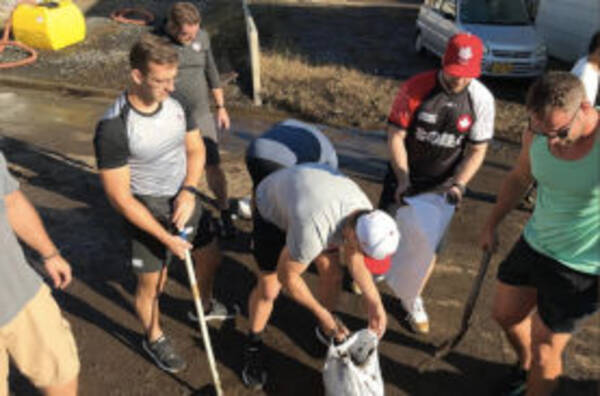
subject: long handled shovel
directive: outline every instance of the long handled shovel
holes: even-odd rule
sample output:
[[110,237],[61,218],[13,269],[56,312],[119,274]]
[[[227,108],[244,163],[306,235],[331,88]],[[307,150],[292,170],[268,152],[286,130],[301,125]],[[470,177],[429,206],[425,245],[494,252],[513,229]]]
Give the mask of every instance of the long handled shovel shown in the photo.
[[[211,343],[209,334],[204,315],[204,312],[195,273],[190,251],[188,249],[185,253],[185,265],[190,285],[190,289],[192,294],[202,336],[211,372],[212,377],[218,396],[222,396],[223,394],[220,378],[217,370]],[[186,229],[179,234],[179,236],[185,239],[187,234],[189,233],[189,229]]]
[[475,279],[465,306],[459,331],[452,337],[442,342],[435,352],[433,356],[422,362],[419,366],[419,371],[422,371],[431,365],[435,361],[443,358],[454,348],[458,345],[465,335],[471,324],[472,315],[474,310],[477,299],[480,293],[484,278],[491,260],[492,254],[489,250],[484,250],[478,273]]

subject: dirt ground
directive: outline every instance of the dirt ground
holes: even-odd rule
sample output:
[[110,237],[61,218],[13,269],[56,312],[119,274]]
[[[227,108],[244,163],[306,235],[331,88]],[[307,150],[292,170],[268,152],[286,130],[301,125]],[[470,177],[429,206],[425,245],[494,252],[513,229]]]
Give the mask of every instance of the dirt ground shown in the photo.
[[[109,103],[104,99],[82,98],[48,92],[17,90],[0,86],[0,105],[13,111],[0,114],[0,148],[8,158],[11,171],[19,178],[23,190],[37,207],[51,235],[73,266],[76,279],[67,291],[54,294],[74,330],[82,362],[81,395],[175,395],[206,394],[210,380],[199,332],[185,317],[192,304],[181,268],[174,268],[161,301],[163,327],[189,362],[189,368],[179,375],[168,375],[156,368],[140,348],[142,334],[133,312],[132,299],[134,283],[127,266],[122,224],[105,199],[95,170],[92,148],[93,123]],[[470,187],[469,197],[452,223],[447,247],[424,294],[425,302],[432,321],[432,333],[426,337],[415,335],[407,329],[403,311],[389,289],[383,286],[382,291],[389,318],[389,327],[380,347],[381,366],[387,395],[488,395],[493,383],[507,371],[514,358],[506,341],[491,320],[489,312],[496,266],[515,240],[529,214],[526,210],[513,212],[502,227],[500,252],[494,259],[487,276],[470,332],[455,351],[423,373],[416,368],[440,343],[458,328],[462,307],[477,269],[480,255],[475,243],[483,218],[489,212],[499,181],[506,173],[517,152],[515,145],[495,143],[484,167]],[[264,394],[269,395],[319,395],[323,393],[320,373],[324,352],[313,336],[314,319],[283,294],[278,301],[265,337],[269,355],[270,382],[263,392],[250,392],[243,387],[239,375],[241,367],[240,353],[247,329],[246,299],[255,281],[256,266],[248,252],[250,222],[239,221],[240,235],[233,241],[222,241],[224,260],[216,282],[216,294],[220,300],[243,307],[235,321],[210,327],[213,346],[226,395]],[[377,199],[385,166],[385,144],[381,135],[324,128],[336,145],[342,169],[354,178],[373,200]],[[600,372],[598,346],[600,317],[596,315],[577,334],[565,353],[565,377],[558,395],[594,395]],[[235,114],[232,132],[224,137],[224,164],[232,197],[249,193],[249,179],[241,161],[242,151],[249,139],[277,119]],[[340,300],[340,314],[351,329],[357,330],[365,326],[361,300],[346,289]],[[16,395],[36,394],[27,381],[12,370],[11,391]],[[314,286],[314,274],[307,274],[308,285]],[[28,256],[34,264],[38,258],[29,252]]]
[[[199,331],[185,317],[192,305],[182,269],[174,267],[161,303],[164,327],[190,365],[179,375],[167,375],[155,367],[141,349],[142,333],[133,313],[132,298],[134,282],[128,269],[121,221],[107,203],[96,173],[91,142],[94,124],[109,102],[106,98],[79,96],[57,91],[31,91],[0,85],[0,108],[9,109],[0,113],[0,145],[23,189],[39,210],[50,233],[74,267],[76,279],[67,291],[54,294],[72,325],[82,361],[81,395],[185,395],[210,393],[210,377]],[[496,380],[507,372],[515,357],[489,313],[496,267],[517,237],[530,212],[523,210],[512,213],[501,229],[501,251],[493,258],[476,311],[473,326],[457,350],[421,374],[416,366],[458,328],[462,309],[481,256],[475,241],[502,179],[517,154],[517,132],[524,121],[522,105],[523,81],[486,81],[499,99],[496,134],[502,138],[493,143],[485,165],[472,184],[466,201],[453,220],[446,249],[423,296],[432,322],[432,333],[425,338],[409,332],[399,303],[384,285],[382,291],[389,316],[389,327],[379,351],[387,395],[487,395]],[[434,66],[436,59],[415,57],[410,50],[410,36],[415,14],[414,2],[391,1],[376,4],[328,7],[305,3],[282,6],[257,2],[252,6],[260,29],[264,25],[262,46],[266,53],[301,53],[302,62],[315,66],[327,64],[351,69],[392,86],[419,69]],[[213,345],[226,395],[322,395],[321,373],[323,352],[313,337],[314,318],[284,295],[278,301],[266,335],[271,372],[268,387],[261,392],[248,392],[240,382],[241,348],[247,329],[246,299],[254,283],[256,267],[248,251],[250,222],[239,221],[240,235],[233,241],[221,241],[225,259],[217,278],[216,293],[220,300],[241,305],[242,311],[235,321],[210,326]],[[302,118],[327,124],[323,127],[338,149],[341,167],[363,187],[373,201],[377,200],[385,167],[385,146],[382,133],[359,131],[358,127],[380,128],[383,115],[376,105],[362,115],[365,124],[353,122],[349,110],[364,104],[357,97],[339,104],[340,110],[331,114],[329,105],[320,105],[325,111],[298,110],[273,96],[264,110],[249,110],[242,79],[227,88],[234,105],[232,133],[223,134],[224,164],[232,197],[249,193],[249,179],[242,162],[242,153],[250,138],[284,116],[280,111],[291,112]],[[88,38],[101,41],[108,52],[96,52],[88,59],[85,51],[73,48],[68,57],[48,57],[38,65],[16,72],[15,76],[62,80],[105,88],[120,88],[125,80],[120,66],[128,40],[132,40],[141,28],[121,27],[105,20],[116,1],[96,1],[89,14],[88,25],[105,32]],[[565,353],[565,374],[558,395],[597,395],[600,374],[600,315],[594,315],[576,335]],[[360,299],[346,290],[339,299],[342,319],[355,331],[366,325]],[[316,96],[336,101],[336,92],[317,82],[306,87],[289,81],[290,90],[302,104]],[[30,384],[13,370],[10,381],[14,395],[36,395]],[[147,2],[150,6],[163,7],[166,2]],[[314,283],[314,274],[306,275],[311,287]],[[38,258],[29,251],[28,256],[34,264]],[[235,62],[229,60],[232,70],[238,71]],[[206,10],[216,3],[206,0]]]

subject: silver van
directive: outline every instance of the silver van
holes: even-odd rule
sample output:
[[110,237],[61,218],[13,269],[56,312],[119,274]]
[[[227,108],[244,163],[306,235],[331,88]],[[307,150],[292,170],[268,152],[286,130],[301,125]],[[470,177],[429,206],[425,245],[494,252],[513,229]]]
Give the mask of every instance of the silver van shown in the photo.
[[488,76],[523,77],[534,77],[543,73],[547,63],[546,47],[541,37],[537,32],[522,0],[425,0],[419,11],[414,45],[417,52],[428,50],[438,56],[443,56],[447,42],[452,35],[459,32],[469,32],[481,38],[484,44],[484,55],[482,63],[482,74]]

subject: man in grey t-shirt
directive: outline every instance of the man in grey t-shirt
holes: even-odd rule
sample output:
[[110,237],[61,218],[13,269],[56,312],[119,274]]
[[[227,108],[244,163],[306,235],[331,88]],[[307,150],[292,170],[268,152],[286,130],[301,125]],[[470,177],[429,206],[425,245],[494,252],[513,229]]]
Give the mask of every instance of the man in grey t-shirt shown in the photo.
[[71,281],[71,269],[47,234],[37,212],[24,195],[20,192],[18,182],[8,173],[6,161],[0,151],[0,395],[7,395],[8,356],[36,386],[43,389],[47,394],[76,395],[78,382],[79,362],[73,336],[58,308],[47,287],[26,261],[17,237],[40,254],[45,268],[56,288],[64,289]]
[[212,51],[208,33],[200,27],[201,16],[196,6],[189,2],[175,2],[169,10],[165,31],[179,55],[180,66],[179,73],[176,83],[176,92],[182,96],[189,104],[195,121],[203,137],[206,153],[206,176],[209,187],[216,196],[216,204],[221,213],[221,235],[227,238],[235,236],[235,228],[232,222],[232,214],[229,207],[227,185],[225,175],[221,165],[218,143],[218,135],[214,117],[210,110],[210,95],[213,99],[217,110],[216,114],[217,128],[230,129],[230,120],[225,105],[224,95],[220,80],[219,74]]
[[[266,372],[262,364],[262,351],[261,333],[265,328],[275,301],[283,285],[295,300],[312,311],[319,321],[318,332],[322,338],[342,340],[349,332],[332,314],[341,285],[341,271],[338,264],[344,263],[361,289],[368,309],[369,327],[381,336],[386,328],[386,315],[378,292],[367,267],[389,266],[390,259],[398,244],[399,232],[393,219],[383,211],[374,210],[368,198],[352,180],[324,164],[303,164],[276,171],[260,182],[255,192],[256,208],[253,235],[253,254],[262,273],[249,299],[249,314],[250,330],[248,342],[244,352],[243,380],[246,385],[255,388],[262,387],[266,381]],[[301,276],[312,262],[316,263],[320,276],[329,280],[320,284],[320,302],[313,296]]]

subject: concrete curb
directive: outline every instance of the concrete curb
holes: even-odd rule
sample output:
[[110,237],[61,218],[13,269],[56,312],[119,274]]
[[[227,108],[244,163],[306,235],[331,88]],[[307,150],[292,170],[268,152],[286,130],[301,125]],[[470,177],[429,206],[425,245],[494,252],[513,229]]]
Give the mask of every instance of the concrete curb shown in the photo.
[[45,91],[55,91],[66,92],[75,96],[114,99],[120,94],[121,90],[99,88],[72,84],[59,81],[55,81],[30,78],[26,78],[8,75],[2,75],[0,78],[0,85],[18,88],[42,90]]

